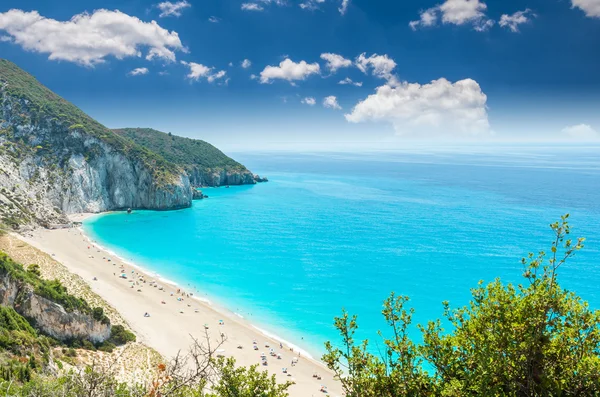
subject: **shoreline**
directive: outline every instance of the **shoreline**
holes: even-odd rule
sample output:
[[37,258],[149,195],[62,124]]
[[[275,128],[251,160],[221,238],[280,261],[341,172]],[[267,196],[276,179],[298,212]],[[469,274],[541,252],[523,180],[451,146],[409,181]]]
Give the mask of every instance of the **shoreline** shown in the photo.
[[[191,343],[191,337],[202,337],[197,332],[207,326],[210,333],[215,327],[227,335],[227,340],[224,345],[225,355],[234,357],[238,365],[247,366],[261,363],[259,354],[272,348],[283,357],[281,361],[269,356],[269,366],[258,366],[275,375],[279,383],[292,380],[297,383],[289,388],[290,397],[321,395],[320,386],[326,385],[330,395],[341,396],[341,384],[333,379],[333,375],[320,360],[315,358],[295,344],[269,331],[267,326],[257,326],[241,315],[213,301],[194,294],[185,295],[185,288],[144,267],[126,260],[96,242],[83,232],[81,226],[63,229],[38,229],[19,236],[20,239],[47,253],[60,262],[72,272],[81,276],[95,292],[115,307],[142,342],[154,348],[168,360],[180,351],[185,351]],[[86,213],[68,216],[72,222],[81,222],[92,216],[103,215]],[[116,276],[117,265],[120,271],[135,277],[124,279]],[[292,368],[290,360],[295,357],[300,357],[299,363]],[[160,320],[153,326],[147,327],[155,318]],[[258,350],[253,350],[253,341],[258,343]],[[152,317],[144,319],[144,312],[150,313]],[[318,373],[323,378],[319,380],[312,375]],[[173,302],[180,310],[171,310]],[[181,300],[177,293],[178,289],[183,292]],[[287,368],[289,375],[283,373],[282,368]],[[219,326],[221,319],[226,321],[225,325]]]
[[[257,324],[250,321],[244,316],[227,307],[227,305],[222,303],[218,297],[210,296],[206,297],[196,296],[191,297],[191,298],[211,307],[215,310],[229,317],[233,316],[247,323],[247,325],[255,329],[261,333],[266,337],[272,338],[286,346],[292,348],[303,356],[326,368],[325,364],[307,350],[294,343],[263,327],[268,327],[268,324],[261,323]],[[157,272],[143,266],[130,259],[127,259],[115,252],[111,249],[102,245],[85,233],[82,226],[75,227],[89,242],[93,246],[115,258],[118,258],[121,262],[139,270],[139,271],[175,288],[185,289],[180,283],[164,277]],[[92,217],[115,213],[120,211],[110,211],[103,213],[89,213],[73,214],[73,218],[69,217],[72,222],[82,222]],[[196,292],[200,292],[196,287]]]
[[[264,324],[254,324],[241,314],[229,309],[216,298],[212,299],[194,295],[189,297],[209,307],[225,316],[237,318],[240,321],[245,322],[248,327],[251,327],[259,332],[265,337],[273,339],[288,348],[293,348],[293,352],[299,352],[301,356],[313,361],[319,365],[326,369],[325,364],[310,353],[296,344],[285,339],[274,332],[261,328]],[[158,280],[162,283],[168,285],[173,288],[184,290],[185,288],[178,282],[165,278],[160,274],[121,256],[112,250],[100,244],[85,233],[82,227],[78,226],[73,229],[80,231],[89,244],[117,259],[123,263],[136,269],[141,273]],[[99,214],[85,214],[84,220],[96,215],[101,216],[105,213]],[[197,288],[194,289],[199,292]]]

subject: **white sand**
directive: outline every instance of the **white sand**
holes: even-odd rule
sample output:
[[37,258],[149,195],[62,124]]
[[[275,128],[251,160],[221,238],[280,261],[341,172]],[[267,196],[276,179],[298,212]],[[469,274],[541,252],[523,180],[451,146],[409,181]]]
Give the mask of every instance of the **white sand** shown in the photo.
[[[125,319],[140,341],[152,347],[167,358],[173,357],[180,351],[186,351],[192,343],[192,337],[200,339],[204,338],[204,324],[208,324],[211,339],[216,340],[222,331],[228,338],[223,346],[225,356],[234,356],[238,365],[248,366],[261,363],[260,355],[263,351],[268,356],[268,366],[259,366],[276,375],[279,382],[292,380],[296,383],[289,390],[291,397],[304,397],[325,395],[320,391],[321,385],[326,385],[331,396],[342,396],[340,383],[333,380],[333,374],[320,362],[300,356],[298,364],[291,366],[291,360],[298,355],[285,345],[280,349],[279,342],[264,335],[243,319],[195,299],[175,294],[178,287],[166,284],[135,267],[124,263],[108,253],[92,245],[79,229],[67,229],[47,230],[39,229],[21,238],[30,244],[46,252],[89,283],[91,289],[114,307]],[[143,276],[146,282],[131,288],[130,279],[138,280],[138,276]],[[269,355],[270,347],[282,355],[281,361]],[[73,220],[82,221],[88,215],[79,213]],[[120,278],[122,264],[128,280]],[[151,286],[150,281],[156,281],[164,290]],[[254,339],[258,343],[259,351],[252,350]],[[316,372],[322,376],[321,381],[312,377]],[[292,376],[281,373],[284,366]],[[218,325],[221,318],[225,325]],[[147,311],[151,317],[143,317]],[[135,279],[131,274],[135,270]],[[238,344],[244,349],[237,349]],[[184,300],[178,301],[178,296]]]

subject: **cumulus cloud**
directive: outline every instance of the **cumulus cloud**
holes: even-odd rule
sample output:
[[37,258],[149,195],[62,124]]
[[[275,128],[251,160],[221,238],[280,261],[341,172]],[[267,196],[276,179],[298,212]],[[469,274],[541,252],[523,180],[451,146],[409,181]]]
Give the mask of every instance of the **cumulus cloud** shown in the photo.
[[352,60],[346,59],[342,56],[337,54],[329,53],[324,53],[319,57],[326,61],[326,66],[333,75],[336,71],[341,68],[346,68],[352,66]]
[[341,15],[345,15],[347,11],[349,4],[350,4],[350,0],[342,0],[341,5],[338,9]]
[[304,80],[309,76],[313,74],[320,74],[320,67],[318,63],[307,64],[309,63],[302,61],[296,63],[287,58],[284,61],[280,62],[279,66],[267,66],[260,74],[260,82],[263,84],[269,83],[276,79],[281,79],[286,80],[292,83],[299,80]]
[[204,65],[192,62],[181,61],[182,64],[188,66],[190,72],[187,74],[187,78],[193,81],[198,81],[204,78],[211,83],[219,79],[223,78],[226,74],[226,72],[222,70],[214,73],[214,67],[208,67]]
[[316,103],[316,99],[313,97],[306,97],[300,101],[302,102],[300,103],[305,104],[310,106],[314,106]]
[[173,3],[169,1],[161,2],[155,6],[161,11],[159,17],[166,17],[171,16],[180,17],[182,14],[182,10],[191,6],[192,5],[185,0]]
[[383,55],[374,54],[369,57],[366,57],[366,53],[362,53],[356,58],[355,63],[359,70],[366,74],[370,71],[376,77],[388,80],[388,84],[393,85],[397,84],[396,78],[392,72],[397,66],[396,62],[385,54]]
[[502,15],[500,20],[499,25],[508,29],[513,32],[519,32],[519,25],[526,23],[531,21],[531,17],[535,17],[535,14],[532,13],[530,9],[526,9],[523,11],[518,11],[511,15],[505,14]]
[[241,9],[247,11],[263,11],[264,9],[265,8],[256,3],[244,3],[241,5]]
[[142,68],[136,68],[129,72],[128,74],[131,76],[144,75],[149,73],[149,69],[144,67]]
[[221,19],[215,16],[210,16],[208,19],[209,22],[215,23],[219,23],[221,20]]
[[339,110],[343,109],[342,108],[339,104],[336,96],[326,96],[323,101],[323,105],[325,108],[329,108]]
[[153,21],[148,23],[118,11],[98,10],[91,14],[85,13],[75,15],[68,21],[60,21],[43,17],[36,11],[26,12],[14,9],[0,14],[0,29],[6,32],[14,42],[26,50],[49,54],[49,60],[63,60],[87,66],[92,66],[104,62],[106,57],[113,56],[118,59],[142,56],[141,48],[149,48],[147,59],[160,58],[167,61],[175,61],[175,51],[186,51],[181,42],[177,33],[166,30]]
[[490,129],[486,107],[487,97],[482,91],[478,83],[470,78],[452,83],[446,79],[442,78],[427,84],[410,83],[404,82],[395,87],[387,84],[377,88],[376,92],[357,104],[350,113],[345,115],[348,121],[354,123],[369,121],[384,121],[392,123],[398,134],[429,135],[441,134],[478,135],[490,133]]
[[471,24],[476,31],[483,31],[487,30],[494,25],[494,21],[488,18],[485,13],[487,9],[487,5],[479,0],[445,0],[443,3],[431,8],[425,10],[420,13],[420,19],[409,23],[410,27],[415,30],[419,27],[424,27],[435,26],[440,19],[445,24],[463,25],[467,24]]
[[600,139],[600,134],[589,125],[587,124],[580,124],[566,127],[561,131],[570,137],[578,140],[587,141],[594,141]]
[[241,63],[241,67],[245,69],[249,68],[252,64],[252,62],[248,59],[244,59]]
[[340,83],[337,84],[344,85],[353,85],[358,87],[362,87],[363,83],[361,82],[355,82],[351,79],[347,77],[346,78],[338,82]]
[[593,17],[600,18],[600,1],[596,0],[571,0],[572,6],[574,8],[578,8],[582,10],[588,17]]

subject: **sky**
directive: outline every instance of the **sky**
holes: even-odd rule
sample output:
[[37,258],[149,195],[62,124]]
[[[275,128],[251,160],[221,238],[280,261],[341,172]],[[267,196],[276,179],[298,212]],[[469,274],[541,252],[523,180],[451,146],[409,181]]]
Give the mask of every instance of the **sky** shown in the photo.
[[600,0],[180,0],[170,1],[134,0],[60,0],[3,0],[0,6],[0,55],[34,75],[38,80],[110,128],[147,127],[207,141],[227,150],[294,148],[335,149],[401,148],[414,142],[438,143],[475,142],[599,142],[600,134]]

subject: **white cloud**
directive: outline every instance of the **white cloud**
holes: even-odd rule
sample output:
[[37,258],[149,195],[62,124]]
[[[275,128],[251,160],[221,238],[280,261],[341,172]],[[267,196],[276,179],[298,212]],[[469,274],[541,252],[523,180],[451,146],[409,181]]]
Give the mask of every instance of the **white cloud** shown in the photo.
[[320,57],[327,62],[326,66],[333,75],[336,71],[341,68],[346,68],[352,66],[352,61],[347,59],[340,55],[331,53],[323,53]]
[[198,81],[202,78],[206,78],[208,82],[212,83],[215,80],[223,78],[226,74],[226,72],[222,70],[215,73],[213,73],[214,67],[208,67],[204,65],[192,62],[181,61],[182,64],[188,66],[190,70],[189,75],[188,73],[187,78],[194,81]]
[[208,19],[209,22],[215,23],[219,23],[221,20],[221,19],[215,16],[210,16]]
[[388,83],[393,85],[397,82],[395,76],[391,73],[397,66],[396,62],[385,54],[383,55],[374,54],[369,57],[364,56],[367,54],[363,53],[356,58],[355,63],[359,70],[366,74],[371,70],[374,76],[388,80]]
[[436,26],[441,17],[441,21],[445,24],[463,25],[467,24],[471,24],[476,31],[483,31],[487,30],[494,25],[494,21],[488,18],[485,13],[487,9],[487,5],[479,0],[446,0],[441,4],[425,10],[420,13],[420,20],[412,21],[408,25],[415,31],[419,26],[423,27]]
[[319,4],[321,4],[325,2],[325,0],[305,0],[304,2],[299,4],[300,8],[308,10],[315,10],[319,8]]
[[343,109],[342,108],[339,104],[336,96],[326,96],[323,101],[323,105],[325,108],[329,108],[339,110]]
[[301,103],[311,106],[314,106],[316,103],[316,99],[313,97],[305,97],[305,98],[301,100]]
[[530,9],[526,9],[523,11],[518,11],[511,15],[505,14],[502,15],[499,24],[501,27],[505,27],[514,32],[519,32],[519,25],[529,22],[531,20],[530,17],[535,17],[535,14],[532,13]]
[[182,10],[191,6],[192,5],[185,0],[179,1],[173,3],[169,1],[161,2],[155,6],[161,11],[159,17],[166,17],[171,16],[180,17],[182,14]]
[[369,96],[354,107],[351,113],[344,115],[349,122],[357,123],[367,121],[386,121],[392,123],[398,134],[416,134],[477,135],[490,133],[490,129],[486,107],[487,97],[482,91],[478,83],[470,78],[452,83],[446,79],[442,78],[425,85],[403,82],[394,87],[387,84],[377,88],[376,93]]
[[269,83],[273,80],[278,79],[286,80],[292,83],[297,80],[304,80],[309,76],[313,74],[320,74],[320,67],[318,63],[308,64],[307,62],[303,61],[296,63],[287,58],[284,61],[280,62],[279,66],[267,66],[260,74],[260,81],[262,84]]
[[[214,74],[212,74],[207,77],[207,81],[210,83],[211,83],[216,80],[223,78],[226,74],[226,71],[222,70]],[[230,81],[229,80],[228,78],[226,82]]]
[[350,0],[342,0],[342,2],[340,8],[338,8],[338,12],[339,11],[341,15],[345,15],[345,14],[347,11],[348,5],[349,7]]
[[158,73],[160,76],[164,76],[169,75],[169,72],[165,70],[161,71]]
[[144,75],[149,73],[149,71],[147,68],[143,67],[144,68],[138,68],[134,69],[128,73],[131,76]]
[[590,125],[586,124],[575,125],[566,127],[561,131],[566,134],[572,138],[579,140],[588,141],[594,141],[600,139],[600,133],[594,130]]
[[26,12],[14,9],[0,14],[0,29],[10,35],[14,42],[30,52],[49,53],[49,60],[63,60],[89,66],[104,62],[106,57],[113,56],[118,59],[142,56],[140,48],[146,47],[150,49],[146,59],[158,58],[169,61],[175,61],[175,50],[186,51],[181,42],[177,33],[166,30],[153,21],[148,23],[119,11],[97,10],[92,14],[84,13],[73,16],[69,21],[59,21],[43,17],[36,11]]
[[355,82],[351,79],[347,77],[346,78],[338,82],[340,83],[337,84],[344,85],[353,85],[358,87],[362,87],[363,83],[361,82]]
[[571,0],[572,6],[574,8],[576,7],[580,9],[585,13],[587,17],[593,17],[600,18],[600,0]]
[[249,68],[252,64],[252,62],[248,59],[244,59],[241,63],[241,67],[245,69]]
[[2,35],[4,36],[0,36],[0,42],[12,42],[12,38],[9,36]]
[[254,3],[244,3],[241,5],[241,9],[243,10],[250,11],[263,11],[264,9],[263,7],[258,4]]
[[258,76],[254,74],[251,74],[250,77],[251,80],[255,80],[258,79]]

